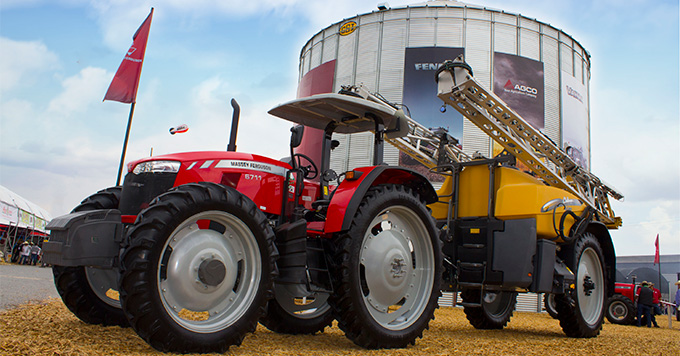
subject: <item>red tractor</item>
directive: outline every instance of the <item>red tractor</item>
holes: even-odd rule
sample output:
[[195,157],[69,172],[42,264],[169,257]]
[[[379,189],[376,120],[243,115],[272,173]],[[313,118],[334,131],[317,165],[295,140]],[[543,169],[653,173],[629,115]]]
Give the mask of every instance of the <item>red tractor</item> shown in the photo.
[[[66,306],[81,320],[94,324],[130,326],[154,348],[164,351],[195,352],[222,352],[254,330],[259,321],[273,331],[294,334],[319,332],[332,323],[331,302],[344,332],[359,345],[374,348],[404,347],[422,335],[437,308],[443,264],[438,231],[426,205],[437,201],[437,194],[425,177],[409,169],[382,165],[383,138],[400,125],[395,110],[348,95],[330,94],[314,102],[292,103],[275,108],[269,113],[325,131],[320,168],[305,154],[293,153],[303,134],[303,125],[292,127],[290,163],[241,152],[190,152],[151,157],[131,162],[122,187],[107,188],[87,198],[69,214],[50,222],[51,238],[44,246],[44,259],[53,265],[55,284]],[[349,133],[374,130],[375,134],[374,165],[339,174],[329,168],[330,151],[337,143],[330,138],[333,132]],[[318,115],[308,114],[310,106]]]
[[[614,324],[627,325],[631,325],[635,324],[637,311],[635,302],[638,290],[642,287],[638,284],[630,283],[621,283],[617,282],[615,285],[615,294],[608,299],[606,305],[606,316],[608,321]],[[654,292],[660,295],[660,291],[654,287]]]

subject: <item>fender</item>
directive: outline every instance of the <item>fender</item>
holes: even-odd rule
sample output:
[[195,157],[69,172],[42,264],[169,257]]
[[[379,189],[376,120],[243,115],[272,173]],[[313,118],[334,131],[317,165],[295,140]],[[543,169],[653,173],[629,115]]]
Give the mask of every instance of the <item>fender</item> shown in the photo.
[[349,229],[354,216],[363,198],[370,187],[382,184],[399,184],[408,186],[420,195],[421,199],[425,200],[426,204],[430,204],[438,200],[436,192],[428,180],[421,174],[413,170],[402,167],[394,167],[382,165],[380,166],[364,167],[353,169],[357,172],[361,172],[360,178],[353,180],[343,180],[333,194],[328,210],[324,233],[333,233]]

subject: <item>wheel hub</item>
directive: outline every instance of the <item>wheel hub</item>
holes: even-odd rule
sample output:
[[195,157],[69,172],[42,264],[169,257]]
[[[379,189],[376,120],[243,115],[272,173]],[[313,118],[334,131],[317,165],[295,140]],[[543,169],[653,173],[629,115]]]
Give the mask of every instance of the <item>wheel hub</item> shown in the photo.
[[361,261],[365,268],[366,280],[370,293],[368,302],[379,311],[386,311],[390,306],[395,304],[406,296],[411,285],[409,276],[412,270],[411,257],[406,236],[394,230],[387,230],[369,238],[366,242],[361,257]]
[[584,293],[586,296],[590,296],[595,288],[595,284],[592,280],[590,276],[586,276],[584,277],[583,286]]
[[213,287],[218,285],[225,279],[226,273],[226,266],[221,261],[214,259],[206,260],[201,263],[198,269],[198,277],[201,282],[205,284]]

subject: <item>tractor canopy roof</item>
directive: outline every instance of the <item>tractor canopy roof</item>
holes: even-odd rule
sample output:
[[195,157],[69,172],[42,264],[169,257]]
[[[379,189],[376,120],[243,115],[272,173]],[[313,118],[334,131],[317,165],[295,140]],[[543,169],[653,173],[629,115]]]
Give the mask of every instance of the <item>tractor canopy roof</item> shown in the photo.
[[[394,130],[399,128],[399,117],[396,109],[358,97],[343,94],[327,93],[294,100],[280,105],[270,110],[269,114],[300,124],[314,128],[324,130],[333,122],[336,126],[333,132],[344,133],[353,133],[376,130],[376,120],[381,120],[386,130]],[[402,122],[401,126],[406,126],[407,122]]]

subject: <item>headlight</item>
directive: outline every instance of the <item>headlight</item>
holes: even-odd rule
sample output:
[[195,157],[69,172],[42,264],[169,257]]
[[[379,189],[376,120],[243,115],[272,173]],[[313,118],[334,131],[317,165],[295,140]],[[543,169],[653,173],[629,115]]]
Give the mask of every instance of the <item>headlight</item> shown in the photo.
[[180,162],[174,161],[149,161],[137,164],[131,173],[137,174],[146,173],[178,173],[180,166]]

